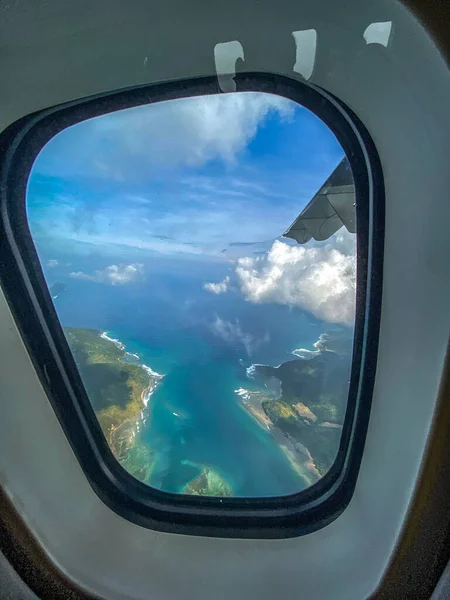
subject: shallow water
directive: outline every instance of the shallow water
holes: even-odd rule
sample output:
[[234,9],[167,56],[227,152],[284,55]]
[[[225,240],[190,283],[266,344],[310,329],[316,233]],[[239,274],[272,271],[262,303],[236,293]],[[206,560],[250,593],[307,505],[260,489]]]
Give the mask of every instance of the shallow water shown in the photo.
[[271,496],[295,493],[303,489],[305,483],[292,467],[270,434],[243,409],[235,391],[239,388],[256,389],[258,384],[247,377],[246,368],[253,363],[277,364],[293,358],[291,351],[298,347],[310,348],[321,332],[316,322],[299,311],[276,305],[251,305],[236,294],[224,298],[201,292],[201,282],[193,274],[183,281],[183,294],[180,298],[180,280],[171,281],[166,277],[132,288],[114,290],[80,281],[58,300],[58,311],[64,325],[104,330],[125,344],[128,352],[138,354],[142,362],[165,376],[151,397],[140,436],[141,442],[147,444],[155,451],[156,460],[149,484],[166,491],[180,492],[186,483],[198,474],[204,465],[213,468],[230,484],[236,496]]

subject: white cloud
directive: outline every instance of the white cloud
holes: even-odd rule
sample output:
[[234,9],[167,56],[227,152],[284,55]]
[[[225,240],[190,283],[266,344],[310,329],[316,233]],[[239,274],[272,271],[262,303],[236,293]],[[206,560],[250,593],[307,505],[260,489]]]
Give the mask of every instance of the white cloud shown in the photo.
[[276,240],[268,253],[255,258],[247,257],[239,259],[236,269],[241,291],[247,300],[256,303],[270,302],[299,307],[308,311],[323,320],[335,323],[351,324],[354,319],[355,302],[356,270],[354,243],[350,234],[341,233],[323,245],[311,246],[292,246]]
[[217,295],[224,293],[228,291],[230,281],[230,277],[226,276],[221,282],[217,283],[205,283],[203,287],[206,291],[208,291]]
[[63,149],[68,156],[64,166],[55,158],[46,164],[45,171],[52,173],[56,168],[59,176],[64,168],[69,172],[90,174],[120,182],[150,179],[153,173],[161,168],[182,165],[198,167],[211,160],[220,159],[233,163],[237,154],[244,149],[257,132],[258,125],[271,111],[275,111],[282,117],[288,118],[294,114],[294,102],[272,94],[250,92],[244,93],[204,96],[167,101],[120,111],[84,122],[71,128],[71,141],[69,145],[63,138],[64,134],[55,137],[47,146],[46,151],[58,156],[58,149]]
[[215,320],[210,327],[212,332],[218,337],[229,343],[234,344],[238,343],[243,345],[248,355],[251,355],[253,349],[258,346],[263,342],[268,342],[268,335],[263,340],[259,340],[249,333],[242,330],[240,323],[238,319],[233,323],[222,319],[217,315]]
[[54,259],[51,259],[47,261],[47,267],[51,268],[55,268],[56,267],[60,264],[58,260]]
[[69,273],[71,278],[78,279],[82,279],[100,283],[105,283],[113,285],[122,285],[141,280],[143,277],[144,265],[140,263],[134,263],[127,265],[122,264],[118,265],[111,265],[102,270],[98,270],[91,274],[85,273],[81,271]]

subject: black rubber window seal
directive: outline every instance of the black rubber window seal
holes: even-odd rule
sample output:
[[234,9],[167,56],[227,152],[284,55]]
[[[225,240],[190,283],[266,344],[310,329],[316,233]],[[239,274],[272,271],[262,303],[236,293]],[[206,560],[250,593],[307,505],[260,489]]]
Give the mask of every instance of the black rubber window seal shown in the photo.
[[178,495],[157,490],[139,481],[125,471],[112,454],[93,411],[55,311],[30,232],[26,212],[26,193],[29,174],[39,152],[50,139],[67,127],[90,118],[118,110],[171,99],[221,93],[216,76],[156,84],[97,96],[39,111],[12,124],[0,137],[0,283],[37,373],[73,450],[91,486],[107,506],[129,521],[159,531],[196,535],[244,538],[285,538],[306,534],[323,527],[338,517],[349,503],[354,491],[362,458],[370,411],[376,369],[381,301],[384,234],[384,189],[381,165],[374,145],[368,132],[353,112],[330,94],[312,85],[274,74],[248,73],[235,76],[237,91],[256,91],[274,94],[290,99],[311,110],[333,131],[343,148],[351,165],[356,191],[357,237],[357,296],[352,369],[347,410],[339,450],[335,463],[324,477],[308,489],[289,496],[266,498],[216,498]]

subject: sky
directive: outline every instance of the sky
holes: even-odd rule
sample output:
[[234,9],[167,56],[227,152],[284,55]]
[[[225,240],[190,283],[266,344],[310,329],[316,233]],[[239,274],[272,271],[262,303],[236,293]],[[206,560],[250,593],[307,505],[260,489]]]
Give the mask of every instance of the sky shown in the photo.
[[[342,148],[328,127],[306,109],[289,100],[270,94],[243,92],[168,101],[120,111],[80,123],[61,132],[44,147],[34,165],[28,185],[27,208],[31,230],[46,270],[63,267],[59,254],[73,254],[73,261],[64,263],[72,279],[83,279],[102,286],[135,284],[145,280],[147,264],[156,258],[230,263],[230,275],[215,281],[205,281],[203,291],[220,294],[238,291],[250,302],[272,302],[300,307],[329,322],[350,323],[354,315],[354,238],[343,229],[325,243],[300,246],[290,240],[278,240],[343,158]],[[105,257],[101,267],[88,270],[77,265],[77,259],[87,248],[95,248],[96,255]]]

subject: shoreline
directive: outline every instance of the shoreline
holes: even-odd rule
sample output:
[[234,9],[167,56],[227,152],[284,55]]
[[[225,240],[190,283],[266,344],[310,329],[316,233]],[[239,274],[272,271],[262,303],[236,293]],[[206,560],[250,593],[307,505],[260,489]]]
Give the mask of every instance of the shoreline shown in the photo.
[[135,440],[136,436],[140,431],[141,424],[147,421],[151,415],[150,410],[144,417],[144,412],[147,408],[149,400],[156,388],[158,383],[157,381],[152,380],[149,386],[142,391],[141,396],[142,405],[141,410],[133,415],[126,418],[117,426],[112,426],[109,432],[108,441],[110,447],[114,455],[119,459],[123,458],[122,455],[120,446],[124,441],[123,430],[129,427],[130,429],[128,436],[128,446],[125,451],[128,452],[132,447]]
[[[99,333],[99,337],[115,345],[118,349],[123,351],[126,355],[132,357],[137,360],[141,361],[140,356],[136,353],[127,352],[126,348],[127,346],[117,338],[113,338],[109,336],[107,331],[103,331]],[[149,376],[157,380],[161,380],[165,376],[157,372],[147,365],[141,362],[139,362],[136,366],[138,366],[146,371]]]
[[320,474],[315,466],[313,459],[307,448],[300,443],[295,441],[289,436],[276,427],[266,414],[262,406],[262,402],[264,398],[262,392],[247,390],[243,388],[234,391],[240,400],[239,404],[260,426],[268,432],[283,452],[293,468],[306,484],[305,487],[309,487],[321,478]]
[[[239,406],[249,414],[261,428],[265,429],[282,452],[290,464],[292,469],[301,480],[303,484],[303,489],[310,487],[322,477],[307,446],[291,436],[289,432],[277,427],[265,411],[262,405],[265,400],[276,400],[275,395],[281,395],[281,391],[270,390],[270,385],[266,391],[240,388],[233,391],[239,398]],[[113,338],[106,331],[98,333],[101,338],[115,345],[123,354],[119,360],[132,363],[145,371],[149,379],[149,385],[141,391],[139,412],[128,416],[114,428],[110,430],[108,437],[109,444],[115,456],[123,463],[129,460],[130,453],[139,441],[139,435],[142,425],[146,426],[147,419],[152,418],[151,397],[164,375],[159,374],[150,367],[142,363],[138,355],[126,351],[126,345],[118,339]],[[306,361],[321,353],[320,344],[324,344],[323,333],[313,345],[314,350],[299,349],[292,351],[293,355]],[[299,402],[292,408],[302,417],[314,422],[318,419],[305,404]],[[276,368],[269,365],[253,364],[246,368],[248,379],[256,379],[256,366]],[[317,425],[326,428],[336,428],[342,426],[328,421]],[[127,361],[125,357],[132,357],[135,361]]]
[[[240,388],[234,392],[240,397],[240,405],[258,422],[259,426],[267,430],[278,444],[295,470],[311,485],[321,479],[335,462],[345,414],[348,393],[341,392],[337,393],[334,387],[348,383],[347,366],[346,362],[351,360],[352,339],[347,331],[339,330],[336,334],[322,332],[310,348],[297,348],[290,353],[297,359],[288,360],[277,367],[267,364],[252,364],[246,370],[248,379],[259,381],[258,390]],[[276,380],[280,385],[278,392],[271,383]],[[336,381],[327,379],[327,372],[336,377]],[[322,383],[318,386],[314,377],[320,376]],[[325,386],[327,394],[322,397],[320,390]]]
[[[141,429],[141,424],[146,423],[151,414],[149,407],[149,402],[159,383],[165,376],[158,373],[143,363],[139,362],[136,366],[144,370],[149,378],[149,385],[142,390],[140,398],[141,403],[140,410],[134,414],[125,418],[119,425],[111,427],[108,436],[108,443],[113,453],[120,461],[124,460],[128,452],[133,448],[137,435]],[[98,335],[104,340],[113,344],[120,350],[124,352],[124,356],[130,356],[140,361],[140,357],[134,353],[126,352],[126,345],[118,339],[110,337],[105,330]],[[122,361],[122,357],[118,360]]]

